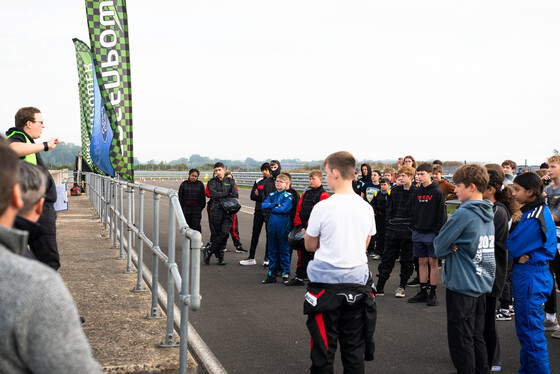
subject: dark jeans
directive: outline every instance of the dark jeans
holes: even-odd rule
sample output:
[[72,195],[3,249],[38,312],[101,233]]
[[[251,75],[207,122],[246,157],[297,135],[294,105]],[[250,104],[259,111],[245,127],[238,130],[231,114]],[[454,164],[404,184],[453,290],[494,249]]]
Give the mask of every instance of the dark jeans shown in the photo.
[[[249,255],[250,260],[255,258],[256,250],[258,244],[259,238],[264,223],[264,216],[262,210],[255,210],[254,212],[252,232],[251,242],[250,246]],[[267,256],[268,246],[268,233],[265,227],[266,239],[266,244],[265,257]]]
[[552,275],[556,280],[555,284],[553,281],[553,286],[551,294],[548,297],[544,305],[544,311],[551,314],[556,313],[557,307],[556,285],[558,284],[558,288],[560,288],[560,255],[557,250],[555,256],[553,260],[549,261],[549,266]]
[[487,353],[485,343],[483,336],[484,326],[486,296],[472,297],[447,289],[446,294],[447,320],[448,344],[452,361],[456,369],[458,374],[488,373]]
[[34,254],[38,261],[44,263],[55,270],[60,269],[60,261],[56,237],[56,222],[57,214],[52,203],[45,203],[43,206],[43,211],[37,223],[41,226],[43,232],[41,236],[29,243],[32,253]]
[[400,277],[400,285],[404,288],[406,285],[413,272],[412,245],[411,239],[403,239],[386,236],[385,241],[385,249],[383,253],[381,262],[378,268],[379,274],[378,289],[379,291],[383,289],[386,282],[389,278],[395,264],[396,259],[400,256],[400,264],[401,268]]

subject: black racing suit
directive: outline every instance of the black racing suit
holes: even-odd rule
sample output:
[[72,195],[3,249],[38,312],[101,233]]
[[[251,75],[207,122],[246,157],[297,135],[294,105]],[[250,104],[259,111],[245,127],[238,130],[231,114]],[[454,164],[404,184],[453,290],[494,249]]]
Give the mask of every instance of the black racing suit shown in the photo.
[[178,196],[185,218],[189,227],[200,232],[201,232],[201,213],[206,205],[205,189],[204,185],[201,181],[191,182],[187,180],[180,185]]
[[413,193],[415,189],[412,185],[409,190],[405,190],[403,186],[397,186],[390,190],[387,202],[387,223],[385,235],[385,248],[382,256],[382,260],[378,268],[379,274],[379,279],[377,287],[378,291],[384,290],[384,286],[390,275],[393,269],[396,259],[400,257],[401,272],[400,275],[400,286],[405,288],[408,281],[414,270],[412,251],[412,231],[411,227],[412,223],[411,214]]
[[223,250],[233,224],[233,215],[225,213],[220,204],[221,199],[227,197],[238,197],[237,191],[234,180],[226,176],[221,180],[215,176],[207,184],[208,190],[211,198],[208,203],[209,207],[209,223],[211,234],[211,243],[210,252],[215,254],[221,262],[224,256]]
[[310,369],[310,373],[333,373],[333,365],[338,340],[340,344],[341,357],[344,368],[344,373],[364,373],[364,361],[370,361],[374,359],[374,335],[377,314],[376,310],[375,297],[372,292],[371,277],[366,285],[354,284],[338,284],[310,283],[305,297],[304,308],[304,314],[307,314],[307,326],[311,336],[311,355],[312,365]]
[[[264,221],[264,217],[262,208],[262,204],[264,192],[264,183],[265,179],[261,178],[254,183],[250,196],[251,200],[255,201],[255,208],[253,220],[252,233],[250,248],[249,253],[249,259],[254,259],[260,235]],[[267,239],[266,248],[268,247],[268,235],[266,229],[265,231]],[[258,194],[256,193],[258,190]]]

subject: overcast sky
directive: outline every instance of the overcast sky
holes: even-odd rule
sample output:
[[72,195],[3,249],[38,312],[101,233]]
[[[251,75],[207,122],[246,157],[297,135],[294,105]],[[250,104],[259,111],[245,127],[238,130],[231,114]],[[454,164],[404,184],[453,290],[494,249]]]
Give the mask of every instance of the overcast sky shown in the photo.
[[[169,160],[197,153],[211,157],[237,159],[299,158],[303,160],[321,159],[336,150],[349,150],[359,159],[395,159],[411,153],[418,160],[500,161],[510,157],[519,163],[539,164],[559,146],[560,94],[560,1],[413,1],[245,0],[153,1],[137,0],[128,2],[134,125],[134,154],[140,161]],[[84,2],[77,0],[41,1],[33,0],[1,1],[0,68],[2,74],[0,118],[4,130],[13,125],[13,116],[20,106],[36,106],[42,110],[46,127],[43,137],[57,136],[65,141],[81,145],[77,71],[72,37],[89,43]]]

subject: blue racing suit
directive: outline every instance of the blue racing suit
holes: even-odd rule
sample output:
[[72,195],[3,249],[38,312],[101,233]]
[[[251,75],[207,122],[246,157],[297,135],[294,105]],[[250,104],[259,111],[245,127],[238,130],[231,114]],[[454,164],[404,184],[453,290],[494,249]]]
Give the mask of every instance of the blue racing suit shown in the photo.
[[[288,236],[291,226],[290,212],[292,207],[293,199],[293,195],[285,191],[271,193],[262,204],[263,211],[270,210],[271,214],[269,219],[267,231],[268,231],[268,242],[269,272],[269,276],[273,276],[279,267],[283,274],[290,274],[290,257],[288,240]],[[279,257],[280,264],[276,263]]]
[[[552,289],[552,277],[547,263],[554,258],[557,242],[555,225],[548,207],[542,198],[520,208],[523,213],[521,220],[509,237],[506,243],[510,257],[515,263],[513,268],[512,275],[516,328],[521,347],[519,373],[527,373],[538,374],[550,373],[550,366],[546,339],[544,334],[542,305],[546,300]],[[530,259],[524,264],[517,263],[522,255],[528,255]]]

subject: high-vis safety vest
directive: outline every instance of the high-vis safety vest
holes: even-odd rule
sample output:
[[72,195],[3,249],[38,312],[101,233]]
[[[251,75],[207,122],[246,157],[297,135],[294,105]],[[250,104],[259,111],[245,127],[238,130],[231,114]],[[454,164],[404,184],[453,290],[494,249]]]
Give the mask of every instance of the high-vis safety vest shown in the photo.
[[[37,165],[37,158],[35,152],[24,157],[24,161],[34,165]],[[26,140],[26,144],[33,144],[28,138],[24,132],[17,131],[13,131],[7,138],[9,138],[13,136],[15,134],[19,134],[23,135],[24,139]]]

